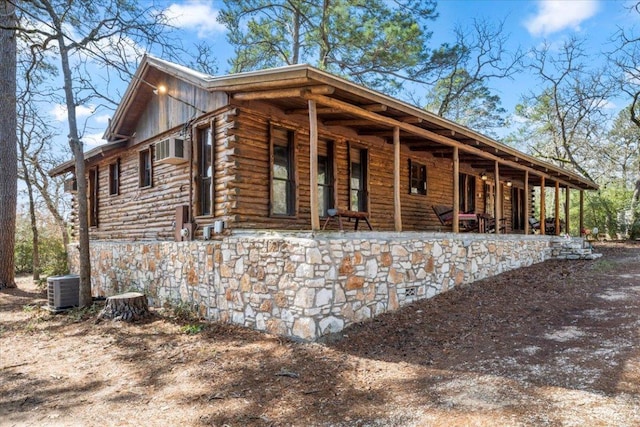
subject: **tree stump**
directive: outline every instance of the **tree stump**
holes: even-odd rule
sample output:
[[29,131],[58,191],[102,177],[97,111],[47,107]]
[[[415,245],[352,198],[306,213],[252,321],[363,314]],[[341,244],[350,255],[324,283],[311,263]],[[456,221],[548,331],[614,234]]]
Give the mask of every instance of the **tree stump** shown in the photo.
[[99,320],[106,319],[110,319],[114,321],[120,321],[131,322],[139,320],[150,315],[147,298],[144,294],[136,292],[129,292],[113,296],[107,298],[104,308],[98,317]]

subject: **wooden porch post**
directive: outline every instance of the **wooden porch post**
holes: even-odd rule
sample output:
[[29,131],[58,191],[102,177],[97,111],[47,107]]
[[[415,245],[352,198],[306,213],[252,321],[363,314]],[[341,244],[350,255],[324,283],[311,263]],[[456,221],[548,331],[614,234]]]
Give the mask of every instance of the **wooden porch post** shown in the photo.
[[579,230],[580,236],[583,236],[584,231],[584,190],[580,190],[579,207]]
[[320,225],[318,207],[318,188],[317,165],[318,139],[317,113],[315,101],[309,99],[308,103],[310,130],[310,201],[311,227],[312,231],[316,231],[320,229]]
[[458,147],[453,147],[453,213],[452,230],[455,234],[459,232],[459,207],[460,203],[459,196],[459,154]]
[[530,215],[529,188],[529,174],[528,170],[525,170],[524,185],[524,211],[525,215],[524,230],[525,235],[528,235],[530,231],[529,228],[530,227],[529,222]]
[[567,185],[565,188],[565,227],[566,227],[565,231],[567,235],[570,234],[570,187]]
[[400,129],[396,126],[393,130],[394,152],[394,224],[396,232],[401,232],[402,230],[401,210],[400,179]]
[[555,210],[554,214],[555,218],[555,235],[560,235],[560,198],[559,181],[555,181]]
[[546,232],[546,211],[545,188],[545,180],[544,176],[541,176],[540,193],[540,216],[539,220],[540,224],[540,234],[545,236]]
[[495,233],[499,235],[500,229],[500,221],[502,217],[502,190],[500,184],[500,179],[499,164],[496,160],[494,164],[495,174],[495,227]]

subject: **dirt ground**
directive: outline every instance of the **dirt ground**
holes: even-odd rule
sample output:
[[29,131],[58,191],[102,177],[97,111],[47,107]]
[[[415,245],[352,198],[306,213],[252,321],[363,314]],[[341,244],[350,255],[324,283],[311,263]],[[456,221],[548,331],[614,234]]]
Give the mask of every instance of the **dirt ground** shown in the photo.
[[0,291],[0,426],[50,426],[290,426],[547,426],[640,426],[640,246],[625,244],[598,245],[604,257],[595,261],[551,261],[475,283],[347,329],[343,338],[327,344],[302,343],[226,325],[208,324],[157,311],[150,320],[140,323],[96,322],[96,309],[53,316],[40,308],[46,297],[27,279],[21,279],[19,289]]

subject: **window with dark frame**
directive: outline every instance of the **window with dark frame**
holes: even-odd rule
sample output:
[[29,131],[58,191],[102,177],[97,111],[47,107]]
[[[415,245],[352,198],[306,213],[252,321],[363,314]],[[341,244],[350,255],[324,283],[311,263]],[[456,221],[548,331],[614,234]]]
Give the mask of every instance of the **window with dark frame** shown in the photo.
[[294,152],[295,150],[294,139],[295,135],[293,130],[272,126],[271,131],[271,183],[270,206],[271,215],[291,216],[295,215],[295,172],[294,168],[295,162]]
[[459,173],[459,206],[460,212],[469,213],[475,213],[475,202],[476,182],[476,178],[475,176],[463,173]]
[[318,154],[318,214],[320,217],[324,217],[328,216],[328,210],[333,208],[334,199],[333,198],[333,141],[326,141],[326,154]]
[[368,153],[366,149],[354,148],[350,148],[349,156],[350,158],[350,178],[349,182],[350,186],[350,210],[354,211],[367,212],[367,181],[368,163]]
[[198,137],[198,180],[199,202],[198,211],[200,215],[211,215],[213,212],[212,199],[213,201],[212,188],[213,166],[213,132],[211,127],[198,129],[197,133]]
[[109,164],[109,195],[119,195],[120,171],[120,159],[117,159],[116,162]]
[[409,160],[409,166],[410,178],[409,176],[410,185],[409,190],[410,194],[414,194],[427,195],[427,169],[425,165]]
[[148,148],[139,152],[139,187],[143,188],[152,186],[152,158],[151,147]]
[[88,190],[89,197],[88,200],[88,204],[89,226],[94,227],[98,227],[98,202],[99,186],[99,182],[98,167],[89,169]]

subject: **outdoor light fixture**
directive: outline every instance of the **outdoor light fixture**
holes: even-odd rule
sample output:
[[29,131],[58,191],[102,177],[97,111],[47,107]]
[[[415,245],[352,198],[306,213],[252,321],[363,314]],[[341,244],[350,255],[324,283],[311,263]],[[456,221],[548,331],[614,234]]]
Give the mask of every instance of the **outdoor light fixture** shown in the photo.
[[507,187],[512,187],[512,181],[510,180],[509,179],[506,183]]
[[156,95],[163,95],[167,93],[167,88],[165,85],[161,84],[160,83],[153,91],[153,93]]
[[486,181],[488,178],[485,172],[482,172],[480,175],[480,177],[482,181]]

